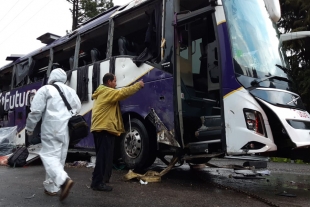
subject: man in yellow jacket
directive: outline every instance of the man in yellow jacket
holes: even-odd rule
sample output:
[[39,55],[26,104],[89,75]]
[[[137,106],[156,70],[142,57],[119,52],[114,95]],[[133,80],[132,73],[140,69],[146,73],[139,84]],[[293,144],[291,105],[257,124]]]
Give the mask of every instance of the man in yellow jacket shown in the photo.
[[123,100],[134,94],[139,90],[144,87],[144,83],[142,80],[136,83],[131,86],[120,89],[116,89],[116,78],[114,74],[108,73],[103,76],[103,85],[100,85],[93,94],[91,98],[95,99],[92,111],[92,118],[91,131],[94,137],[96,156],[96,164],[93,173],[91,187],[93,190],[102,191],[111,191],[113,187],[106,185],[109,181],[112,172],[113,156],[114,143],[116,136],[119,136],[125,132],[121,113],[119,105],[119,101]]

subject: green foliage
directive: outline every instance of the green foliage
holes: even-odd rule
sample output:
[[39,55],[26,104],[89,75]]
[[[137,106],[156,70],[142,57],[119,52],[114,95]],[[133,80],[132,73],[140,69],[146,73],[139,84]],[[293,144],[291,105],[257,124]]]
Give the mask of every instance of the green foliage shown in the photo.
[[74,30],[77,28],[78,24],[80,24],[86,21],[91,18],[92,18],[105,11],[114,6],[114,4],[112,0],[66,0],[72,4],[72,9],[70,9],[73,19],[72,30]]
[[270,161],[274,162],[289,163],[303,164],[307,164],[308,163],[304,161],[299,159],[294,160],[288,159],[290,158],[275,157],[270,157]]
[[[285,42],[284,46],[291,55],[289,57],[289,61],[291,69],[290,73],[292,77],[296,83],[297,91],[301,95],[302,99],[305,104],[308,111],[310,111],[310,38],[303,39]],[[310,1],[300,0],[280,0],[281,9],[282,17],[278,23],[278,26],[283,33],[291,32],[306,31],[310,31]]]
[[108,1],[104,0],[80,0],[80,7],[78,23],[82,23],[86,21],[91,18],[92,18],[101,13],[114,6],[112,0]]

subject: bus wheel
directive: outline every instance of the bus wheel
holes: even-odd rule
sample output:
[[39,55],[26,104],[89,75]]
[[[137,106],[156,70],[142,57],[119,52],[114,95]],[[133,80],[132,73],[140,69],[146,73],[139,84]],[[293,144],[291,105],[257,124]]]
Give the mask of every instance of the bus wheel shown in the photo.
[[150,146],[150,143],[149,136],[146,129],[144,125],[140,120],[136,119],[132,119],[131,122],[131,130],[130,132],[130,127],[128,121],[125,125],[125,127],[126,133],[122,136],[121,143],[121,155],[124,162],[129,169],[142,170],[140,169],[146,168],[150,161],[150,157],[152,157]]

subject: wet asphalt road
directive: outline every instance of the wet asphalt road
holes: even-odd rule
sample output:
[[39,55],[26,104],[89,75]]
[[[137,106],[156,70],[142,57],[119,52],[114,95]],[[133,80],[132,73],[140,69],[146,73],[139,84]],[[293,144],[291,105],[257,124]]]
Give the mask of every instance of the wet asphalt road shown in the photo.
[[[42,165],[36,165],[20,168],[0,167],[0,206],[121,206],[132,206],[136,207],[143,206],[170,206],[174,207],[200,206],[221,207],[246,206],[257,207],[269,205],[258,199],[263,198],[274,203],[279,206],[310,206],[310,165],[298,164],[276,163],[268,163],[268,169],[271,172],[269,176],[261,176],[265,179],[235,179],[231,176],[236,175],[232,169],[214,168],[205,168],[198,170],[190,170],[189,166],[185,164],[181,167],[175,168],[163,177],[161,183],[149,183],[146,185],[141,185],[138,181],[134,180],[125,183],[122,177],[129,171],[125,170],[114,170],[110,183],[114,188],[112,192],[99,192],[89,189],[92,168],[65,168],[68,173],[75,182],[75,184],[70,193],[68,198],[63,202],[59,202],[58,197],[53,197],[44,195],[42,183],[45,175],[44,169]],[[215,159],[210,161],[210,163],[221,166],[229,164],[235,164],[242,165],[243,161]],[[151,167],[154,170],[160,171],[165,167],[159,161]],[[275,195],[284,191],[297,197],[290,197]],[[227,188],[219,187],[215,183],[227,186]],[[259,197],[250,196],[251,193]]]
[[[256,178],[263,178],[261,179],[235,179],[230,177],[241,175],[235,173],[233,169],[209,168],[204,168],[199,177],[206,177],[209,175],[211,180],[214,182],[229,186],[239,190],[245,195],[249,194],[253,194],[270,202],[279,206],[283,206],[294,207],[301,206],[303,207],[310,206],[310,164],[305,164],[281,163],[268,162],[268,169],[271,175],[267,176],[256,176]],[[232,164],[242,165],[244,161],[216,159],[209,162],[220,166]],[[267,169],[256,169],[256,171],[264,171]]]

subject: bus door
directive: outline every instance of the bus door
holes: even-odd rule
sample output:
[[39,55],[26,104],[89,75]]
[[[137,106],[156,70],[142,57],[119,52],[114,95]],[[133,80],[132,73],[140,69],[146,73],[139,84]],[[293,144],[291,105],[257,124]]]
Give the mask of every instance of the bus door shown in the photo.
[[220,70],[218,62],[218,47],[216,37],[214,21],[214,9],[210,6],[188,13],[181,12],[177,17],[177,27],[176,34],[178,41],[176,56],[177,68],[178,74],[175,74],[179,82],[180,104],[182,117],[178,117],[183,120],[183,136],[184,146],[188,146],[189,150],[192,154],[217,152],[222,147],[221,142],[222,132],[221,128],[222,122],[221,116],[220,85]]

